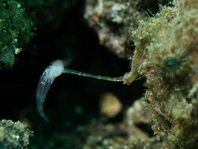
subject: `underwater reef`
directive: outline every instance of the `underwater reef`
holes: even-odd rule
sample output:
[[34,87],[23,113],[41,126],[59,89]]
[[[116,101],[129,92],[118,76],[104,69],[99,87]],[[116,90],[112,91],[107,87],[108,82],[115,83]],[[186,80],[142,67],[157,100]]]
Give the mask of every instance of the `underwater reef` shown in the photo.
[[[198,0],[99,0],[73,1],[51,0],[47,2],[40,0],[32,1],[22,0],[18,1],[10,0],[0,0],[0,80],[0,94],[2,103],[0,109],[0,148],[5,149],[27,149],[68,149],[156,149],[193,149],[198,148],[198,99],[197,95],[198,89],[198,55]],[[87,78],[76,77],[70,74],[82,76]],[[95,80],[87,77],[99,79]]]

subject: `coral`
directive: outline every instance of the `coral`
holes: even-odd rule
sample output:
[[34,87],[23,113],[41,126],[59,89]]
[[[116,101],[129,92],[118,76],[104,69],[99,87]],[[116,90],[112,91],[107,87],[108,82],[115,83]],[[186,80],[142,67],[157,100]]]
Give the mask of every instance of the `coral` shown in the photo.
[[28,128],[27,126],[22,123],[18,121],[19,122],[13,122],[10,120],[1,120],[0,123],[0,141],[1,145],[0,147],[3,148],[21,149],[27,149],[27,147],[29,143],[29,137],[32,136],[33,136],[33,132],[29,129]]
[[153,137],[154,138],[149,138],[149,135],[137,127],[133,126],[129,127],[123,123],[115,124],[106,123],[108,124],[102,124],[99,122],[97,122],[97,125],[89,125],[85,127],[82,127],[78,128],[78,132],[81,133],[87,134],[86,143],[85,141],[83,145],[83,149],[89,149],[96,148],[101,149],[105,148],[109,149],[113,148],[114,149],[143,149],[141,148],[149,149],[153,148],[158,149],[164,149],[159,141],[158,143],[158,139]]
[[137,6],[140,2],[136,1],[132,1],[124,0],[126,1],[118,0],[114,1],[108,0],[98,0],[97,2],[93,2],[92,0],[87,1],[87,2],[85,15],[84,15],[88,22],[89,26],[95,29],[99,37],[99,39],[100,43],[104,45],[114,53],[120,57],[122,57],[127,58],[131,56],[127,50],[132,50],[133,49],[132,45],[131,32],[132,31],[136,28],[137,28],[138,20],[142,19],[145,16],[137,10]]
[[155,135],[160,135],[163,139],[163,145],[169,148],[195,148],[198,146],[197,141],[198,137],[197,128],[198,124],[197,101],[197,69],[198,21],[197,15],[198,11],[198,0],[173,0],[173,7],[164,6],[156,16],[145,21],[141,21],[137,30],[133,31],[133,36],[135,39],[135,50],[132,65],[131,72],[127,73],[124,79],[126,84],[129,84],[134,81],[137,76],[144,76],[147,78],[145,85],[147,89],[143,99],[149,107],[148,110],[153,112],[153,121],[152,128]]
[[1,38],[0,45],[0,69],[5,68],[9,68],[13,66],[15,58],[15,54],[18,54],[21,50],[22,46],[27,43],[30,39],[32,35],[31,30],[33,26],[33,24],[27,16],[25,12],[25,10],[19,2],[12,0],[4,1],[6,0],[0,0],[0,40]]
[[114,1],[110,0],[99,0],[95,1],[91,0],[87,0],[87,2],[84,16],[87,20],[90,27],[94,28],[94,29],[97,33],[98,34],[100,43],[106,47],[115,54],[123,58],[130,58],[132,54],[128,51],[132,51],[134,49],[133,42],[133,37],[131,37],[131,32],[135,30],[137,27],[139,23],[139,21],[146,18],[145,14],[145,10],[151,13],[158,11],[154,8],[158,6],[147,7],[152,5],[153,4],[161,3],[162,4],[167,3],[167,0],[158,0],[160,1],[154,0],[141,0],[137,1],[131,0],[118,0]]

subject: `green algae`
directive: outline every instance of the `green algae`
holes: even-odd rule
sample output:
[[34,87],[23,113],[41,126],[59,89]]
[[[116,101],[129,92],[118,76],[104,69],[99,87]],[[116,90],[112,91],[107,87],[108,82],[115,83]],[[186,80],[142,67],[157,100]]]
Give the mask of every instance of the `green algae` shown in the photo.
[[15,58],[15,54],[18,54],[21,48],[27,43],[28,43],[32,35],[31,30],[33,26],[33,24],[31,20],[27,17],[25,10],[19,2],[12,0],[4,1],[6,0],[0,0],[0,69],[5,68],[11,68],[14,64]]

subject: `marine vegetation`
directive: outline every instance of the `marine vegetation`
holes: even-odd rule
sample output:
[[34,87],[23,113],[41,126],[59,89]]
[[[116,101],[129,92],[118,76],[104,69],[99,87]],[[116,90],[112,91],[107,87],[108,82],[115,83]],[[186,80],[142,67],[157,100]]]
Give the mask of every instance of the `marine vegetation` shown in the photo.
[[27,16],[25,10],[22,6],[22,4],[16,1],[12,0],[4,1],[6,0],[0,0],[0,69],[5,68],[10,68],[14,65],[15,59],[15,55],[16,55],[22,51],[22,46],[23,46],[28,43],[33,34],[32,33],[31,31],[33,26],[33,22]]

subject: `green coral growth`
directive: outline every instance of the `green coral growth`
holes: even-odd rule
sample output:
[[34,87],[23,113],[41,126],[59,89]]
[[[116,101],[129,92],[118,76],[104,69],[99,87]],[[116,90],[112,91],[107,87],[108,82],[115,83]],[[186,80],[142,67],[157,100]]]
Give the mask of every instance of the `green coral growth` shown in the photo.
[[25,12],[25,10],[19,2],[12,0],[0,0],[0,69],[5,68],[9,68],[13,66],[15,58],[15,54],[17,54],[21,51],[21,47],[29,41],[31,36],[32,36],[31,31],[33,24],[27,16]]

